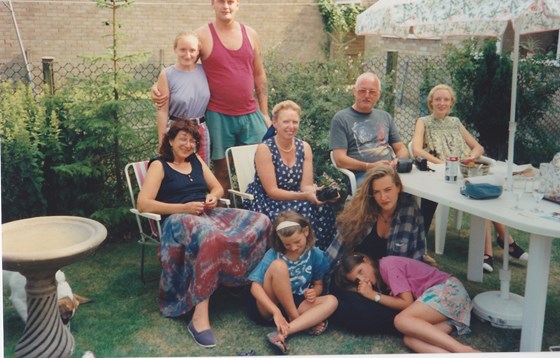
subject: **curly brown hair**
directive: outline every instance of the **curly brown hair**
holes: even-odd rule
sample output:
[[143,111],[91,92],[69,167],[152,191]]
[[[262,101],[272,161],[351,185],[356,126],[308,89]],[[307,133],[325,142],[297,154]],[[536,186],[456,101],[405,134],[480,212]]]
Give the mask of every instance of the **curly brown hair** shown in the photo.
[[369,170],[365,178],[358,188],[355,196],[345,206],[343,210],[337,217],[337,226],[345,246],[351,249],[359,244],[363,238],[369,233],[373,224],[377,219],[381,212],[380,208],[373,196],[373,182],[387,176],[392,177],[394,183],[399,190],[399,203],[402,199],[402,182],[397,172],[389,166],[384,165],[380,165]]

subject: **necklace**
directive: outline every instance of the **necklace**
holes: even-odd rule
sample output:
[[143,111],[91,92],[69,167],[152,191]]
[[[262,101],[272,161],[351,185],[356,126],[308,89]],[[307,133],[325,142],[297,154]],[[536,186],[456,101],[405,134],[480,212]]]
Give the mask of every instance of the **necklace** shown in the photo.
[[276,139],[277,148],[286,153],[289,153],[293,151],[295,147],[294,141],[292,141],[291,146],[289,149],[285,149],[281,147],[277,140]]
[[387,218],[380,213],[379,215],[384,223],[387,224],[392,220],[393,214],[392,214],[388,217]]

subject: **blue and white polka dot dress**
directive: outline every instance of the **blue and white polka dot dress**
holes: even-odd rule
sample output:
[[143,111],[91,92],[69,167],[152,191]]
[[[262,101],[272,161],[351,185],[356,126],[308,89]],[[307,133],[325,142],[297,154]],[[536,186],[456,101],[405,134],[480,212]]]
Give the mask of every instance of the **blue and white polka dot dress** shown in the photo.
[[[336,233],[335,220],[335,214],[330,204],[319,206],[314,205],[310,202],[305,200],[275,200],[268,197],[257,174],[255,174],[255,179],[248,187],[247,192],[254,195],[254,201],[243,200],[248,209],[262,213],[266,215],[273,221],[279,213],[289,210],[295,211],[301,214],[309,220],[317,239],[316,246],[324,250],[328,247],[334,238]],[[295,142],[296,146],[296,160],[294,165],[290,168],[283,162],[279,151],[273,137],[262,142],[268,146],[272,155],[272,159],[275,169],[277,185],[280,189],[299,192],[303,173],[303,166],[305,155],[303,143],[302,139],[296,138]]]

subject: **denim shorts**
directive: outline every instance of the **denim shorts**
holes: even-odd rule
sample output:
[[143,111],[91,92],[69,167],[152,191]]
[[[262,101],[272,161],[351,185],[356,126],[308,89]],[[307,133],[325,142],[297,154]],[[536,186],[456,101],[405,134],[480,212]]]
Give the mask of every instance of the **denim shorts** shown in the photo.
[[246,115],[234,116],[227,115],[207,110],[205,117],[209,132],[212,145],[211,152],[211,159],[216,160],[225,159],[225,149],[233,146],[253,144],[261,143],[263,136],[267,130],[263,114],[259,111],[254,112]]

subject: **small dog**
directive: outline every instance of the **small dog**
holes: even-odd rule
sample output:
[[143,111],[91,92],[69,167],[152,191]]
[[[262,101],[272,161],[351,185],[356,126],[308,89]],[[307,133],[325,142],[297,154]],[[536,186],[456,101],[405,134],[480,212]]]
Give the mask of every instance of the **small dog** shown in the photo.
[[[65,274],[60,270],[56,272],[58,308],[62,321],[66,325],[74,315],[79,305],[85,303],[91,302],[91,300],[74,293],[66,280]],[[3,286],[10,289],[10,294],[9,298],[20,317],[25,324],[28,318],[27,305],[27,297],[25,288],[26,282],[26,278],[18,272],[9,271],[3,270]]]

